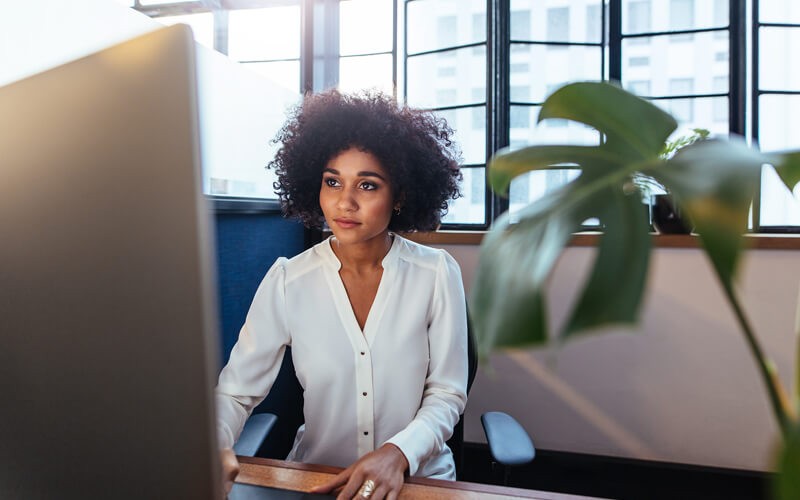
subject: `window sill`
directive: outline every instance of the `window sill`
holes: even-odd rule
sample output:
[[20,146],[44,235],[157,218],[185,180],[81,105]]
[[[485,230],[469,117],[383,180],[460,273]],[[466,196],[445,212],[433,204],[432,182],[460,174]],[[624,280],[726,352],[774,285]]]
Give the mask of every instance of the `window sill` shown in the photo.
[[[438,232],[407,233],[402,236],[419,243],[431,245],[479,245],[482,241],[485,231],[436,231]],[[750,249],[791,250],[800,250],[800,234],[747,234],[746,239]],[[700,241],[697,235],[673,235],[653,234],[653,243],[656,248],[700,248]],[[581,232],[575,234],[568,246],[577,247],[596,246],[599,240],[600,232]]]

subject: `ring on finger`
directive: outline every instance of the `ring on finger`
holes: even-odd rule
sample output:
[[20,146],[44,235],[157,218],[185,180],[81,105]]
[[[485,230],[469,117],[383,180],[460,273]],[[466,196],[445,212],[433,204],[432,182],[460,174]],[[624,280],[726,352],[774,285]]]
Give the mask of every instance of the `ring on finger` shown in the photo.
[[370,498],[373,493],[375,489],[375,483],[372,479],[367,479],[361,486],[357,493],[358,497],[366,499]]

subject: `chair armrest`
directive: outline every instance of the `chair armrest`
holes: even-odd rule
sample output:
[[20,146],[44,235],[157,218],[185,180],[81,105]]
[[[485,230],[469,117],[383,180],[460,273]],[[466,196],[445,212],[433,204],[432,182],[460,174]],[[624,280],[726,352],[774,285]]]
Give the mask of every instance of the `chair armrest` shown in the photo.
[[234,451],[237,455],[252,457],[257,453],[262,443],[274,425],[277,420],[277,416],[270,413],[260,413],[251,415],[246,422],[238,439],[234,446]]
[[521,465],[531,462],[535,456],[535,448],[528,434],[514,418],[507,414],[500,412],[488,412],[481,415],[481,420],[493,459],[497,462],[505,466]]

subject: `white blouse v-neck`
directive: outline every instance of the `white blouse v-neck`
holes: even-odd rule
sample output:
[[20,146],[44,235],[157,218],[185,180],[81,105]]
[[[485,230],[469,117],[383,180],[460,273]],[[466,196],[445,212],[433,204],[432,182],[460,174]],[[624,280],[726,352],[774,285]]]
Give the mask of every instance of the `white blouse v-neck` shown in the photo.
[[341,265],[331,249],[331,237],[292,259],[278,258],[258,288],[230,359],[220,374],[217,390],[218,430],[221,447],[232,447],[252,409],[264,399],[276,378],[286,346],[290,346],[297,378],[304,389],[304,424],[298,431],[288,460],[345,467],[387,442],[397,445],[409,461],[409,473],[416,476],[455,479],[453,457],[446,443],[466,404],[467,360],[467,332],[465,299],[460,270],[454,259],[443,250],[428,248],[395,235],[392,246],[382,262],[384,272],[362,333],[357,322],[339,274]]

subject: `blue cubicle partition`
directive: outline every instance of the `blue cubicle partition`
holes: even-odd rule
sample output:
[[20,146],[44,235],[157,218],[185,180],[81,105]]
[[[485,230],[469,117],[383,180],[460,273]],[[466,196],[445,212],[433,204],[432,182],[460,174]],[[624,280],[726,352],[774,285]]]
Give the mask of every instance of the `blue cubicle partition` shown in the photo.
[[256,290],[267,271],[279,256],[291,257],[304,251],[304,227],[297,222],[283,218],[279,213],[244,214],[216,214],[216,237],[220,317],[222,337],[221,341],[222,363],[226,362],[236,339]]
[[[262,213],[217,213],[215,217],[221,335],[221,367],[226,362],[235,343],[254,295],[261,281],[272,264],[280,256],[291,257],[300,253],[305,249],[305,232],[302,224],[283,218],[279,211]],[[302,392],[293,374],[293,367],[288,356],[284,361],[278,379],[267,398],[255,409],[254,413],[271,412],[280,417],[257,455],[272,458],[285,458],[292,444],[297,427],[302,421]]]

